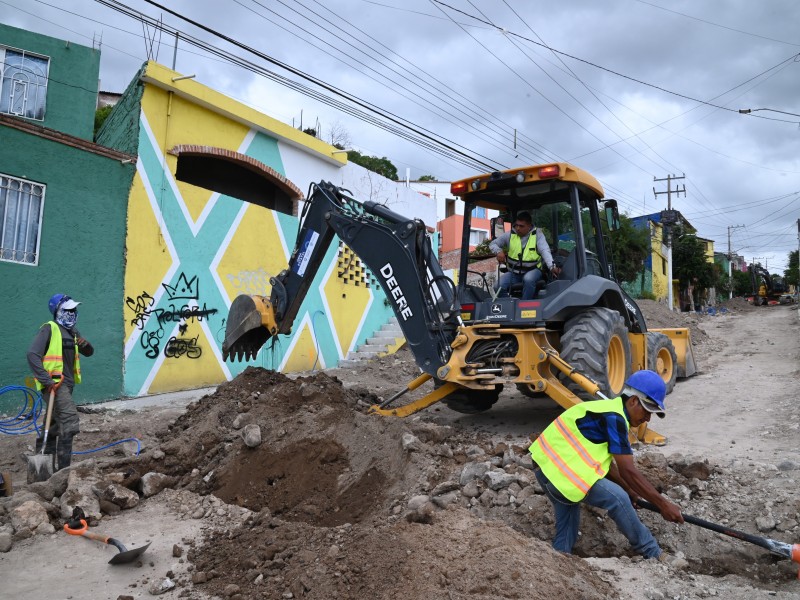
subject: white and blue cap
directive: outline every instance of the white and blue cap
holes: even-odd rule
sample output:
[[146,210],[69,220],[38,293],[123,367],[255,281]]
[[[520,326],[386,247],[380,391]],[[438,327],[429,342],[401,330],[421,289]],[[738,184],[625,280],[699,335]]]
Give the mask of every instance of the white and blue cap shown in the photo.
[[632,374],[625,382],[627,394],[637,396],[642,407],[649,412],[657,414],[660,418],[664,418],[665,414],[665,406],[664,401],[666,394],[666,385],[662,378],[655,372],[651,370],[641,370]]

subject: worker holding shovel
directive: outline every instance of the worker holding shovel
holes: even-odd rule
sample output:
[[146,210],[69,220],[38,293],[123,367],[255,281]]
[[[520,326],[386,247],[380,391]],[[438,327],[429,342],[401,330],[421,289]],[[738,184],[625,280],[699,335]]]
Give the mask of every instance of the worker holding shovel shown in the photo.
[[44,454],[56,455],[56,469],[63,469],[71,464],[73,438],[79,431],[79,416],[72,395],[74,385],[81,382],[81,376],[79,355],[90,356],[95,352],[92,345],[81,337],[76,327],[79,302],[64,294],[55,294],[50,298],[48,306],[54,319],[43,324],[36,335],[27,353],[28,363],[36,379],[36,387],[53,401],[52,415],[53,420],[43,449],[44,436],[37,437],[36,454],[44,450]]
[[606,510],[621,532],[629,541],[634,551],[646,558],[656,558],[663,562],[670,562],[647,527],[641,522],[635,509],[635,502],[641,498],[656,505],[665,520],[682,524],[684,520],[679,507],[662,496],[635,466],[628,436],[629,429],[649,421],[653,413],[664,418],[666,387],[658,373],[643,369],[630,376],[620,397],[580,403],[568,409],[543,431],[529,448],[534,462],[536,478],[555,508],[556,532],[552,547],[559,551],[570,554],[577,539],[580,519],[581,501]]

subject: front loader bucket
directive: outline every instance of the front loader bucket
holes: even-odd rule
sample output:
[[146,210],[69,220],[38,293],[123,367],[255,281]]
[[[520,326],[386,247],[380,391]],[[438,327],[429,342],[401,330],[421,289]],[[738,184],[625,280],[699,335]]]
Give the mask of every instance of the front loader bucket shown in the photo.
[[653,329],[649,331],[659,332],[665,334],[671,340],[675,350],[677,359],[677,378],[687,378],[693,376],[697,371],[695,359],[693,353],[689,328],[665,328],[663,329]]
[[254,359],[260,349],[273,334],[277,332],[273,313],[269,299],[263,296],[255,296],[241,295],[236,297],[230,307],[226,324],[226,331],[222,349],[224,360],[247,360]]

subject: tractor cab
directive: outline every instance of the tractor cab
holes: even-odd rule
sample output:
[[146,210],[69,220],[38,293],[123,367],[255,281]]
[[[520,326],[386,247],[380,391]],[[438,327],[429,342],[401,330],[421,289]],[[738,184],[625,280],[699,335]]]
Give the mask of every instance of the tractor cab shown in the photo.
[[[565,163],[558,163],[499,172],[455,182],[451,186],[452,193],[461,197],[465,203],[462,253],[460,257],[458,296],[462,303],[462,320],[512,321],[519,326],[540,326],[544,323],[562,323],[588,306],[605,306],[625,314],[629,312],[613,276],[612,267],[606,251],[605,234],[620,227],[616,200],[603,201],[603,189],[595,178],[581,169]],[[468,246],[472,212],[477,206],[498,212],[491,222],[491,240],[507,235],[522,212],[530,215],[537,236],[543,236],[558,271],[549,272],[543,258],[540,265],[544,276],[537,285],[535,297],[522,299],[522,283],[511,284],[508,295],[498,291],[497,280],[507,266],[501,265],[492,285],[491,278],[470,269]],[[637,321],[639,316],[628,316],[631,321]]]

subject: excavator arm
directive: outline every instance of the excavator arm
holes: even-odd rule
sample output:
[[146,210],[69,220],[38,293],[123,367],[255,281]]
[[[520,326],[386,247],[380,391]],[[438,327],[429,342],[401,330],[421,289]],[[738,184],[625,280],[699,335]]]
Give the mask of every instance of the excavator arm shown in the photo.
[[311,284],[334,237],[338,237],[351,248],[375,275],[391,304],[410,349],[423,372],[433,375],[449,359],[451,342],[460,323],[460,307],[456,301],[454,285],[443,273],[432,249],[424,223],[415,219],[409,219],[373,202],[360,203],[346,195],[343,190],[327,182],[313,184],[301,218],[301,226],[287,268],[269,281],[272,287],[270,297],[238,295],[230,307],[222,350],[225,360],[253,359],[268,340],[278,334],[288,334]]

